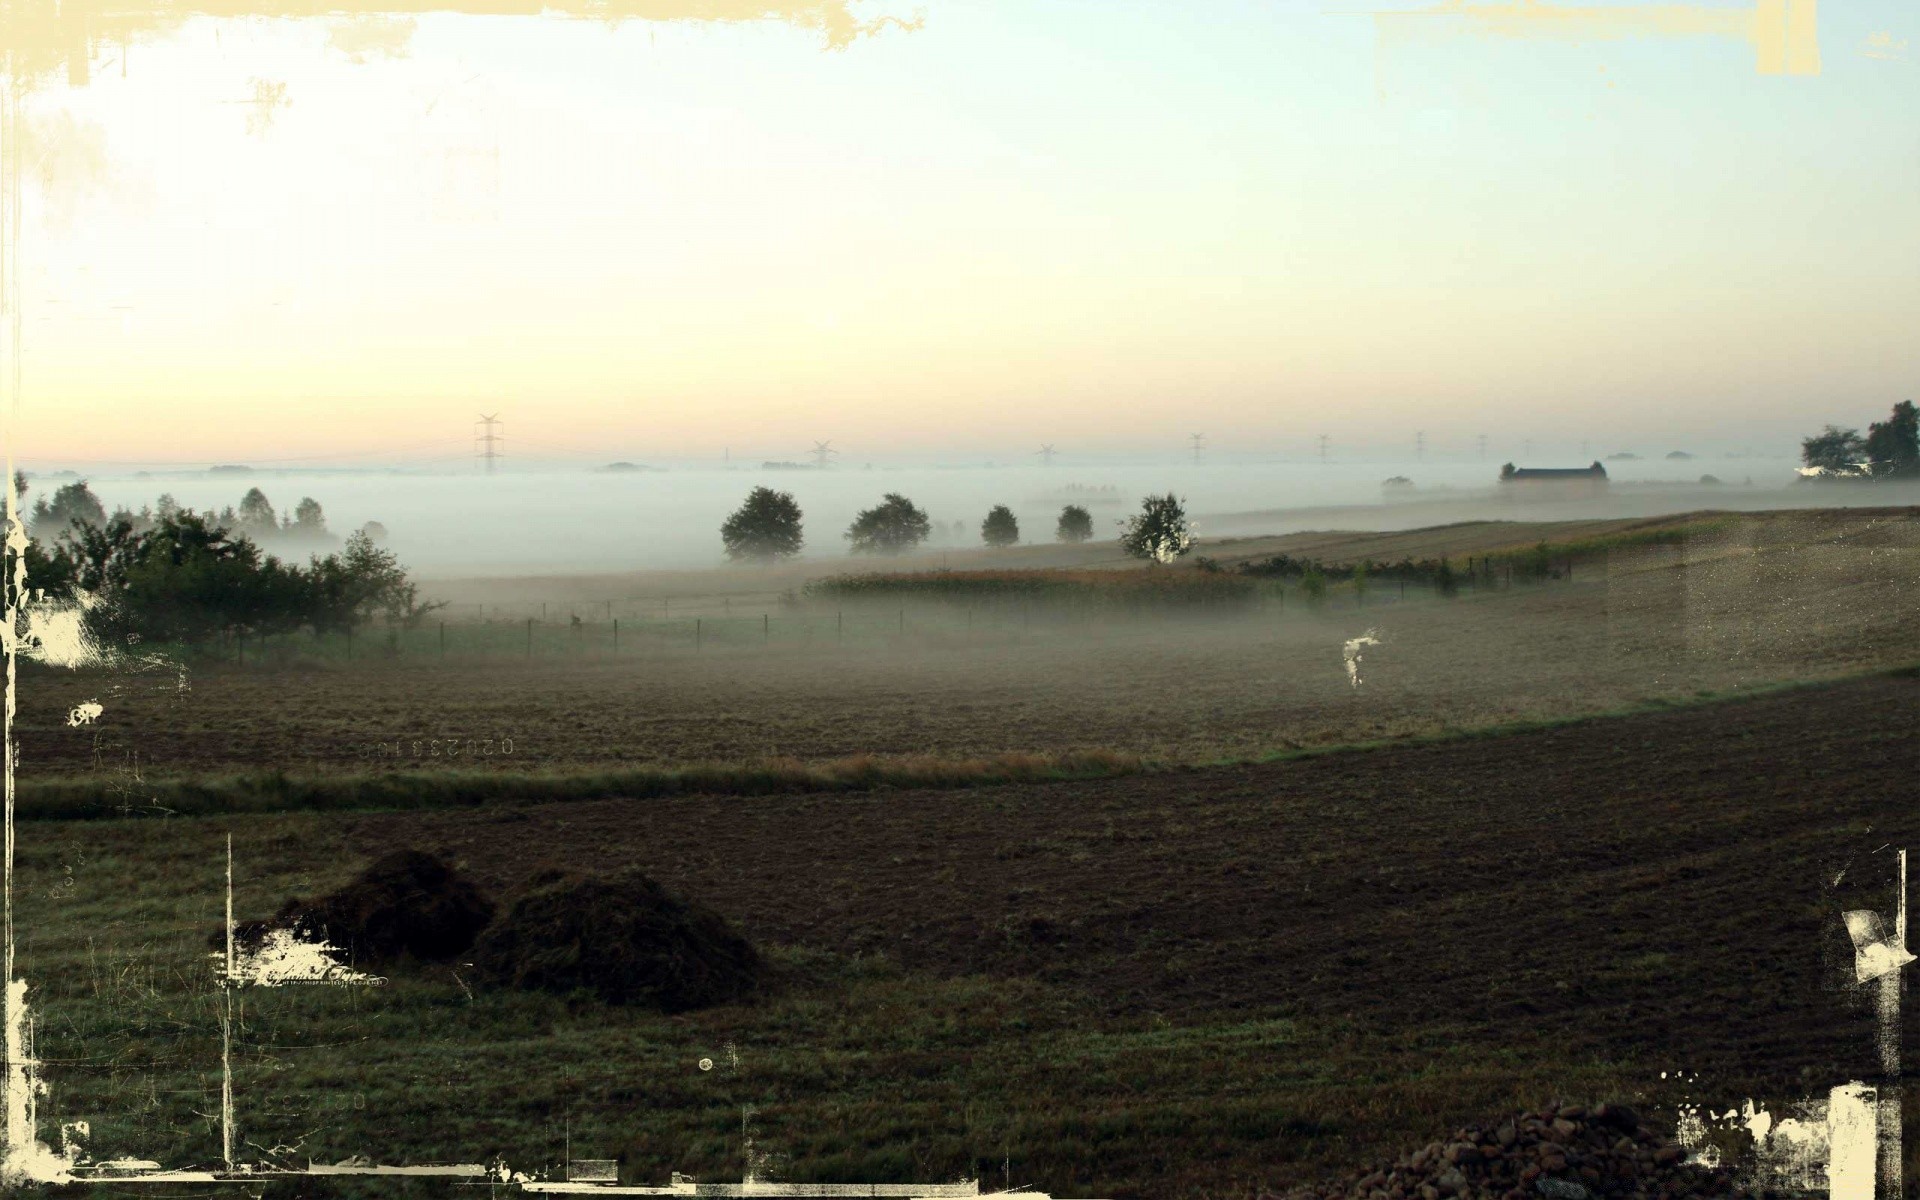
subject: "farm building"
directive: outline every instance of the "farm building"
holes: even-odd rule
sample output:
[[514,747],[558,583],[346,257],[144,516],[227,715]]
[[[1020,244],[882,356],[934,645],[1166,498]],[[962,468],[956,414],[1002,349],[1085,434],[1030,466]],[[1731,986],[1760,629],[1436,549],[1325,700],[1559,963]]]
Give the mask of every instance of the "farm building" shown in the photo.
[[1607,472],[1600,462],[1596,461],[1586,468],[1516,468],[1511,462],[1503,466],[1500,477],[1501,485],[1511,487],[1513,496],[1534,499],[1573,499],[1605,495],[1609,482]]

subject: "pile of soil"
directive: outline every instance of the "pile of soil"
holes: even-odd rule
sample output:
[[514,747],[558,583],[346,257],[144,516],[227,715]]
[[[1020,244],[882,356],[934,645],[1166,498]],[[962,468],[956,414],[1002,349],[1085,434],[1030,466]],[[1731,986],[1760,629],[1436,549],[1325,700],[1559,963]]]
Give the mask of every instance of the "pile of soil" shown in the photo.
[[1292,1200],[1439,1200],[1447,1196],[1468,1200],[1589,1200],[1594,1197],[1629,1197],[1640,1200],[1704,1197],[1748,1198],[1753,1194],[1735,1182],[1729,1170],[1688,1163],[1686,1150],[1649,1129],[1630,1108],[1611,1104],[1592,1108],[1569,1106],[1517,1114],[1491,1126],[1461,1128],[1446,1142],[1435,1142],[1394,1162],[1344,1179],[1291,1193]]
[[369,965],[391,962],[406,957],[424,961],[447,961],[467,951],[495,914],[495,903],[451,864],[431,853],[401,849],[377,859],[358,877],[336,892],[316,899],[290,898],[272,919],[236,926],[236,940],[242,947],[255,947],[271,929],[291,929],[303,940],[324,940],[350,962]]
[[672,1014],[742,1000],[757,990],[767,972],[763,958],[718,912],[676,896],[640,872],[630,870],[611,876],[545,875],[483,936],[475,947],[474,966],[481,977],[498,985],[563,993],[589,991],[608,1003],[650,1006]]

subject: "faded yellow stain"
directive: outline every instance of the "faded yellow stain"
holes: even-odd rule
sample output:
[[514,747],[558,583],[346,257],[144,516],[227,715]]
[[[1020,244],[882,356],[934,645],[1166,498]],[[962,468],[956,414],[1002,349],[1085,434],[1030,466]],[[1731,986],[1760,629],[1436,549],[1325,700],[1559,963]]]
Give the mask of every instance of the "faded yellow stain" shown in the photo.
[[1582,6],[1545,3],[1540,0],[1507,0],[1476,4],[1460,0],[1444,0],[1420,9],[1373,12],[1377,32],[1384,44],[1427,37],[1475,36],[1582,41],[1656,37],[1721,37],[1747,41],[1755,47],[1756,71],[1761,74],[1818,75],[1820,71],[1817,0],[1757,0],[1752,9],[1673,4]]
[[28,83],[64,70],[71,85],[85,85],[96,49],[148,40],[172,31],[191,18],[309,18],[330,21],[330,43],[352,57],[404,53],[414,17],[434,12],[482,16],[545,16],[617,23],[628,20],[663,22],[732,23],[776,21],[821,34],[827,48],[838,49],[885,28],[917,29],[922,22],[894,17],[863,20],[853,14],[851,0],[185,0],[139,3],[122,0],[27,0],[23,3],[0,3],[0,51],[8,78]]
[[1904,59],[1908,46],[1908,41],[1904,39],[1896,39],[1891,31],[1876,31],[1868,35],[1863,53],[1870,58],[1893,61]]
[[374,57],[402,58],[407,55],[411,40],[417,28],[417,21],[410,17],[395,17],[382,14],[331,20],[328,27],[328,45],[355,63],[365,62]]

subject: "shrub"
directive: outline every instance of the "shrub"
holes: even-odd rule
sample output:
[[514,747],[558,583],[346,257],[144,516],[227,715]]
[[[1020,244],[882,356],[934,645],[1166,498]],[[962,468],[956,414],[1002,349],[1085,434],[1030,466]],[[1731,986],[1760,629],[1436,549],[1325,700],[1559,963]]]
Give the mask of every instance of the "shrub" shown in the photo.
[[982,541],[988,546],[1001,547],[1017,544],[1019,537],[1018,525],[1014,514],[1004,505],[992,507],[981,525]]
[[1129,555],[1163,564],[1169,563],[1190,551],[1192,543],[1192,527],[1186,516],[1183,501],[1170,493],[1164,496],[1148,496],[1143,501],[1141,511],[1122,522],[1121,546]]
[[1327,590],[1327,579],[1317,568],[1310,568],[1301,578],[1301,590],[1309,607],[1318,608],[1324,603]]
[[721,535],[728,558],[734,561],[753,560],[770,561],[790,557],[799,553],[803,545],[802,512],[792,494],[760,486],[753,489],[740,507],[726,519],[721,528]]
[[1081,506],[1069,504],[1063,508],[1059,517],[1056,532],[1057,540],[1064,543],[1082,543],[1091,539],[1093,534],[1092,518],[1088,510]]
[[932,527],[926,513],[905,497],[897,493],[888,493],[880,505],[863,511],[858,515],[845,534],[853,553],[898,554],[913,548],[926,539]]

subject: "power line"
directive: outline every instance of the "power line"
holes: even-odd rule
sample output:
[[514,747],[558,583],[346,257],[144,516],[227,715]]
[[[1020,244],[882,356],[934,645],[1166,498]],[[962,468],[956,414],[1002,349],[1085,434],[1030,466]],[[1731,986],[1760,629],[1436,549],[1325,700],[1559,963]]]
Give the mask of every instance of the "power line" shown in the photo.
[[495,426],[502,424],[496,414],[482,414],[475,424],[482,428],[483,432],[476,434],[476,441],[480,448],[475,454],[484,461],[486,473],[490,475],[494,473],[495,461],[502,456],[495,446],[505,439],[494,432]]

